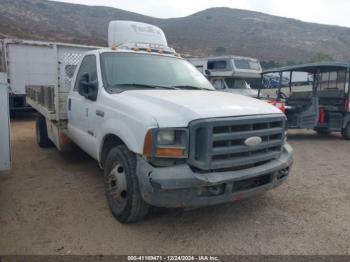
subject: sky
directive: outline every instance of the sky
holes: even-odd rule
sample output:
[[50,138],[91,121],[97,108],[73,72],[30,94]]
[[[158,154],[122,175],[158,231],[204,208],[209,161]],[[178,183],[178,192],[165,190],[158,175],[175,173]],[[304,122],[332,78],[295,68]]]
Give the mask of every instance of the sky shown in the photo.
[[109,6],[146,15],[160,18],[181,17],[186,16],[205,9],[213,7],[226,7],[237,8],[261,12],[273,15],[298,19],[304,21],[325,24],[345,26],[350,27],[350,0],[214,0],[126,0],[55,0],[57,1],[66,2],[89,5]]

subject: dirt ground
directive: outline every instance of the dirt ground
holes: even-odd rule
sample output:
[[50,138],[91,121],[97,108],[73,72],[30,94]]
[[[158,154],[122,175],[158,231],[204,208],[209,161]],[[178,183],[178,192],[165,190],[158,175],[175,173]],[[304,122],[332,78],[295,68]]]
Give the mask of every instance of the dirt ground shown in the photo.
[[290,131],[289,140],[295,151],[295,162],[291,176],[283,185],[262,195],[236,203],[188,211],[159,209],[154,211],[144,220],[136,224],[126,225],[121,224],[113,218],[108,208],[104,194],[102,173],[95,161],[79,150],[66,154],[61,154],[55,149],[41,149],[35,143],[34,118],[28,115],[19,117],[12,121],[12,135],[13,167],[10,175],[0,174],[0,254],[350,254],[350,141],[345,141],[338,135],[320,136],[311,131]]

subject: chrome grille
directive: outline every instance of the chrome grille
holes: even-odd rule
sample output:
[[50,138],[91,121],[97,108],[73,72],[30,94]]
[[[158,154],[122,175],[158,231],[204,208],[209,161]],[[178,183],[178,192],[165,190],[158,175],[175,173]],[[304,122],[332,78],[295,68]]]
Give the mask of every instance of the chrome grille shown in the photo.
[[[259,115],[261,116],[253,116],[206,119],[193,121],[190,125],[190,147],[189,164],[194,167],[203,170],[216,170],[232,168],[236,170],[240,167],[245,168],[249,166],[253,167],[279,157],[281,152],[284,139],[285,123],[285,116]],[[254,147],[250,147],[245,144],[245,139],[257,136],[263,140],[260,144]]]

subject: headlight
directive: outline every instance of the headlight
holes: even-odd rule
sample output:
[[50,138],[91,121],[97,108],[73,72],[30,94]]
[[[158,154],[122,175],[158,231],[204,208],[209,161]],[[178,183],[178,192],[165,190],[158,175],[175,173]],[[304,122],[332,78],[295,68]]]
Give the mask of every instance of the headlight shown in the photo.
[[167,129],[163,130],[159,130],[157,136],[157,144],[160,145],[171,145],[175,143],[175,130]]
[[143,155],[149,159],[160,158],[188,158],[188,130],[185,128],[171,128],[157,129],[149,129],[145,137]]

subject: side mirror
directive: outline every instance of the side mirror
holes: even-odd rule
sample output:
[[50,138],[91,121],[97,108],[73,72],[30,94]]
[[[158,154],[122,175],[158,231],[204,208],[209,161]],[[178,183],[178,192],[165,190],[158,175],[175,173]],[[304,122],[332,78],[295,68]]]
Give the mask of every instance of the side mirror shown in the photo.
[[210,70],[206,69],[205,72],[205,74],[209,76],[210,74],[211,76],[211,74]]
[[82,74],[79,80],[78,93],[83,96],[90,100],[95,101],[96,101],[97,98],[98,84],[97,80],[91,81],[89,79],[89,74],[87,73],[83,73],[85,74]]
[[80,78],[79,81],[78,89],[78,93],[82,96],[86,97],[88,93],[89,74],[87,73],[83,73]]

